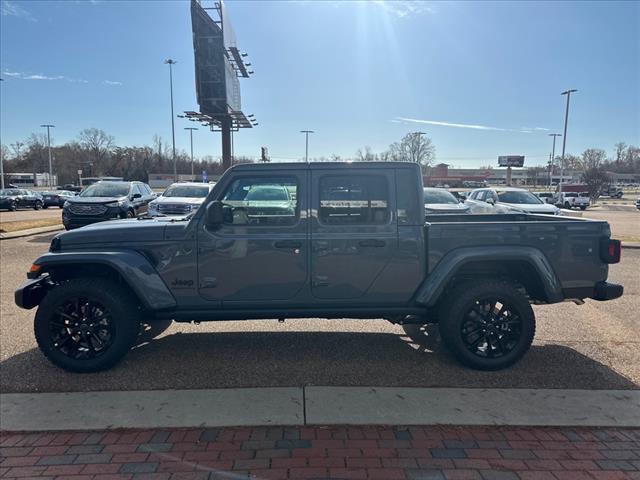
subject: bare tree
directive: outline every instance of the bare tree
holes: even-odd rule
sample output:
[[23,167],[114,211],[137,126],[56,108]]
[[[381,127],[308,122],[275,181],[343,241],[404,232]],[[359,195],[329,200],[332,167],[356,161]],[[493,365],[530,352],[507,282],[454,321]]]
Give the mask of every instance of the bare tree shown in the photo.
[[371,147],[369,146],[365,146],[364,151],[362,149],[358,149],[356,153],[357,159],[359,161],[366,161],[370,162],[376,160],[376,155],[372,153]]
[[606,161],[606,154],[605,150],[592,148],[584,151],[582,155],[582,167],[586,170],[602,167]]
[[14,153],[14,158],[19,161],[21,160],[21,150],[24,145],[25,147],[25,142],[16,141],[16,142],[10,145],[10,146]]
[[582,175],[582,181],[586,184],[590,199],[592,203],[595,203],[605,188],[605,187],[609,185],[611,180],[602,166],[594,166],[586,169]]
[[93,128],[89,128],[81,131],[78,138],[80,144],[89,154],[89,158],[94,164],[97,170],[102,173],[106,169],[105,160],[112,152],[114,145],[114,137],[99,129]]
[[432,143],[431,139],[421,134],[415,133],[409,133],[403,137],[401,141],[391,144],[389,150],[391,159],[395,161],[418,163],[424,168],[430,166],[435,159],[435,148]]
[[625,142],[619,142],[615,144],[615,151],[616,149],[615,158],[615,163],[619,165],[624,161],[626,154],[627,146]]

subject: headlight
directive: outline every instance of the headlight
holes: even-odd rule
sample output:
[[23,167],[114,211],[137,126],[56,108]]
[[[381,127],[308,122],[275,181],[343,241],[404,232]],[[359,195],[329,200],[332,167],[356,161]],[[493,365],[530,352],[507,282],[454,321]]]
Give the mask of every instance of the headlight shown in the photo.
[[200,204],[191,204],[190,206],[192,211],[197,210],[199,208]]
[[125,203],[121,201],[115,201],[113,202],[112,202],[104,204],[105,206],[110,207],[118,207],[123,205]]
[[157,203],[154,203],[152,202],[148,204],[148,209],[151,210],[157,210],[158,206]]
[[63,208],[69,208],[71,204],[71,202],[67,201],[65,201],[63,205]]

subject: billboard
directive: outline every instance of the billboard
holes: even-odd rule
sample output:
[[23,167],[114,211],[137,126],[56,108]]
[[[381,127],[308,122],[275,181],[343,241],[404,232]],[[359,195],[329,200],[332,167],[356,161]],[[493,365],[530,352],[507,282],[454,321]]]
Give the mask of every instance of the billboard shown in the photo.
[[197,0],[191,0],[191,12],[195,65],[195,74],[197,99],[201,113],[214,117],[228,114],[232,111],[241,111],[239,80],[229,60],[226,50],[224,34],[219,22],[215,22]]
[[512,155],[508,156],[498,156],[498,165],[501,167],[523,167],[525,157],[520,155]]

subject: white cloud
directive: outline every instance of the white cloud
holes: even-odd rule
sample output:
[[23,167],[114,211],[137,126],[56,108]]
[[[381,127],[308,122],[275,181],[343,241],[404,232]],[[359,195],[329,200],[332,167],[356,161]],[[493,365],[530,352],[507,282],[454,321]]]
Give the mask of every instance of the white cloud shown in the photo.
[[33,22],[37,21],[29,12],[13,1],[7,0],[2,0],[0,3],[0,12],[2,16],[13,16],[26,19]]
[[[529,133],[533,133],[532,129],[523,126],[521,129],[513,129],[490,126],[486,125],[457,123],[431,120],[417,119],[402,117],[396,117],[395,120],[399,120],[400,122],[411,123],[426,124],[430,125],[448,127],[469,129],[485,131],[501,131],[506,132]],[[534,130],[542,129],[542,127],[536,127]]]
[[3,70],[2,75],[13,78],[23,80],[60,80],[69,82],[74,83],[88,83],[88,80],[82,79],[72,78],[60,75],[56,76],[52,76],[41,74],[36,74]]
[[375,0],[371,3],[377,6],[387,12],[399,18],[402,18],[424,14],[433,13],[433,9],[428,1],[421,0]]
[[102,82],[104,85],[113,86],[122,86],[123,84],[122,82],[118,81],[105,80]]

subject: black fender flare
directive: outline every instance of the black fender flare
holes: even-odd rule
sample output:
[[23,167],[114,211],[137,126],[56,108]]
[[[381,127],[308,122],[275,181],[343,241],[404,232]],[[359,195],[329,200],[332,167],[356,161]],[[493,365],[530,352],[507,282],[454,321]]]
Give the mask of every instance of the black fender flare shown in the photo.
[[523,261],[532,266],[539,276],[543,286],[547,302],[552,303],[560,302],[564,299],[560,281],[545,255],[540,250],[533,247],[521,246],[499,246],[467,247],[455,249],[444,256],[430,273],[418,289],[415,296],[416,303],[427,306],[434,306],[442,295],[447,284],[464,265],[471,262],[486,261],[500,262],[505,261]]
[[149,310],[162,310],[174,308],[177,303],[172,293],[148,259],[140,253],[133,251],[121,251],[99,252],[84,251],[80,252],[70,252],[48,253],[41,256],[33,263],[45,271],[50,267],[78,265],[85,267],[92,264],[103,265],[112,268],[120,274],[124,281],[132,290],[145,308]]

